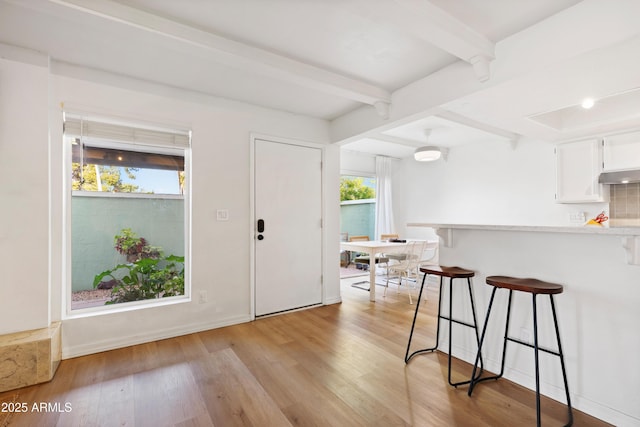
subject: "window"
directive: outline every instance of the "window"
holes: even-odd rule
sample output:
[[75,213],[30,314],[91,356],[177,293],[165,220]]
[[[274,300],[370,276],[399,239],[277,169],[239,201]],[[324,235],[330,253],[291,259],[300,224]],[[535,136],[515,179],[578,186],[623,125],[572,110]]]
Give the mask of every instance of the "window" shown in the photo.
[[159,194],[183,194],[184,172],[184,156],[155,153],[146,153],[127,150],[92,146],[87,143],[81,143],[79,137],[72,141],[72,189],[83,191]]
[[65,114],[64,140],[70,154],[71,220],[71,311],[119,304],[141,304],[188,295],[186,261],[188,242],[188,174],[190,135],[189,131],[174,131]]
[[376,179],[373,177],[342,175],[340,182],[341,214],[341,233],[345,233],[346,236],[361,235],[366,235],[372,240],[378,238],[374,235],[375,229],[375,197]]

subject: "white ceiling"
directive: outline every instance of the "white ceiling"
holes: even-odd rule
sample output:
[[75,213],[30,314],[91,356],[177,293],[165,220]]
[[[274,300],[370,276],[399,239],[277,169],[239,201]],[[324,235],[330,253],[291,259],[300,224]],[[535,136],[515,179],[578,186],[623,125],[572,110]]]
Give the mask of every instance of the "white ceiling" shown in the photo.
[[[425,129],[430,129],[429,143],[448,147],[491,140],[513,141],[525,137],[556,141],[640,124],[637,104],[628,97],[617,103],[612,95],[640,87],[639,40],[640,1],[629,0],[341,0],[0,0],[0,43],[44,52],[51,56],[53,72],[60,74],[107,72],[136,81],[150,82],[329,120],[334,141],[351,150],[404,157],[426,142]],[[607,114],[598,115],[597,108],[581,119],[570,109],[585,96],[608,99]]]

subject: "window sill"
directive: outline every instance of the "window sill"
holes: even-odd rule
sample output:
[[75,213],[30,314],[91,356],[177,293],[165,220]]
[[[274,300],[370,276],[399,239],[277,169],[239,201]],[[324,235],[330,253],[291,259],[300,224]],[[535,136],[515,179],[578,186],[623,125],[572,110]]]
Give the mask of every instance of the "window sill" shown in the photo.
[[179,296],[148,300],[135,301],[123,303],[78,309],[73,310],[67,309],[63,312],[67,314],[63,316],[63,320],[83,318],[134,311],[138,310],[179,304],[191,302],[191,297],[186,295],[182,296]]

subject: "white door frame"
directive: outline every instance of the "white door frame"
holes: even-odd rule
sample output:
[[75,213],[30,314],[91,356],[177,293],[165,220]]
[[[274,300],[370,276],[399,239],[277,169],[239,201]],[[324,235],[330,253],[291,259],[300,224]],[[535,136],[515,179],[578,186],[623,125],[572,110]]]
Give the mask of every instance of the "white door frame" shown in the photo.
[[[322,164],[325,165],[325,146],[321,144],[255,133],[251,133],[250,136],[250,207],[249,230],[250,268],[250,319],[255,321],[255,313],[256,309],[255,304],[256,285],[255,280],[256,262],[255,258],[256,242],[256,236],[255,181],[255,148],[256,140],[262,140],[305,147],[320,149]],[[325,183],[324,166],[321,172],[321,207],[323,227],[321,233],[321,273],[323,278],[325,277],[326,269],[324,253],[326,227],[324,226],[326,209],[325,204],[326,199],[325,194],[326,189]],[[322,305],[326,304],[325,299],[326,292],[324,278],[321,289],[321,297]]]

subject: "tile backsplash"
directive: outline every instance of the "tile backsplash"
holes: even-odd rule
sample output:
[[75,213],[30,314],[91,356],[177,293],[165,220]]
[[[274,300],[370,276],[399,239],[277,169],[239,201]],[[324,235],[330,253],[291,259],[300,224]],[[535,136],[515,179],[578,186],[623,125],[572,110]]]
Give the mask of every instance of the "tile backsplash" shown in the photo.
[[610,186],[610,211],[609,215],[613,225],[634,225],[637,220],[640,226],[640,183],[632,183],[628,184],[615,184]]

